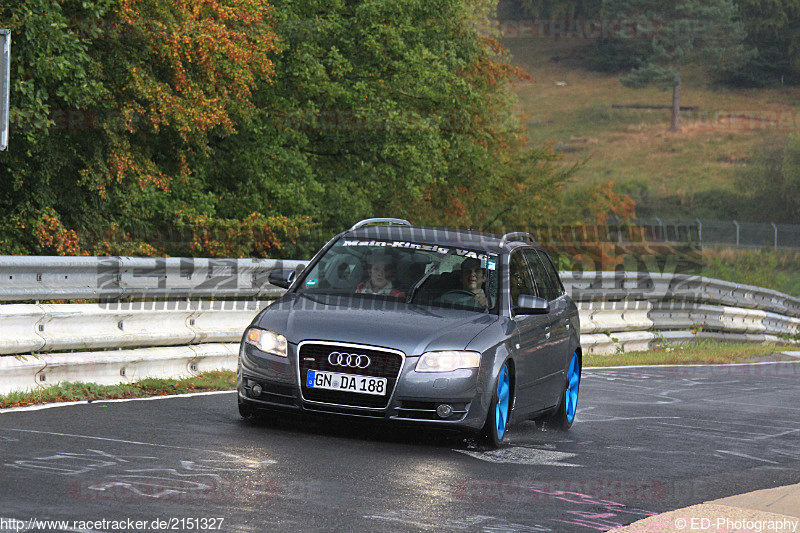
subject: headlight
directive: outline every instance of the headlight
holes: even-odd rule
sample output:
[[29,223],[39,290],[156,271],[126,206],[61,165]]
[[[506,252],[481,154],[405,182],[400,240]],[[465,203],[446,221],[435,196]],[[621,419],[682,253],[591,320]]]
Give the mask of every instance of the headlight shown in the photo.
[[251,328],[248,332],[245,338],[245,342],[249,343],[264,352],[283,357],[287,357],[287,340],[284,336],[271,331],[255,328]]
[[418,361],[415,370],[417,372],[448,372],[459,369],[479,368],[480,363],[480,353],[469,351],[437,351],[433,352],[427,352],[422,355]]

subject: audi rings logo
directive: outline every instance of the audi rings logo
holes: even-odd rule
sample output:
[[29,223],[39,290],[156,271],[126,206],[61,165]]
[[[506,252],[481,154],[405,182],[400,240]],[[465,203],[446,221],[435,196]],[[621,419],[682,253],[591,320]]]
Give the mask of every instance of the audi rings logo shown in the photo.
[[371,361],[367,355],[359,354],[354,354],[335,352],[331,352],[328,357],[328,363],[333,366],[338,366],[350,368],[357,368],[362,369],[366,368],[370,365]]

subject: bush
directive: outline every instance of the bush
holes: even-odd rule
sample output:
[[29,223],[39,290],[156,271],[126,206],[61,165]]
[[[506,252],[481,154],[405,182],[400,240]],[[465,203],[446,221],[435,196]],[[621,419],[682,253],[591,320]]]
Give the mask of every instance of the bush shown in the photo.
[[800,278],[797,274],[800,269],[800,251],[753,250],[726,248],[708,248],[703,251],[704,276],[744,284],[757,286],[775,290],[789,294],[800,298]]
[[738,189],[744,191],[743,215],[751,220],[793,224],[800,224],[800,136],[794,134],[782,140],[769,139],[759,148],[750,164],[737,174],[736,180]]

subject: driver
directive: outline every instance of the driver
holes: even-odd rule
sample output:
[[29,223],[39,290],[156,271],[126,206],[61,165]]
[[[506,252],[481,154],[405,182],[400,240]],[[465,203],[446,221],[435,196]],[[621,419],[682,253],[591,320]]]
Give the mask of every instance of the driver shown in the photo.
[[485,274],[484,270],[481,266],[480,260],[472,258],[468,258],[461,263],[461,270],[460,279],[463,290],[473,293],[476,304],[486,308],[491,307],[489,300],[483,289],[483,285],[485,281]]
[[392,283],[392,279],[394,275],[394,263],[391,257],[385,253],[373,253],[367,259],[369,278],[366,282],[360,283],[356,288],[357,293],[398,297],[404,297],[405,293],[393,288]]

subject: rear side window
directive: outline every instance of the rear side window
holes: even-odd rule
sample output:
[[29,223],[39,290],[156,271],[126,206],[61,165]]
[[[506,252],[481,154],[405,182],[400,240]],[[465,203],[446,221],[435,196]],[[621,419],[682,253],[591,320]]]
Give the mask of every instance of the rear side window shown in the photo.
[[545,265],[540,258],[535,250],[526,250],[524,253],[533,273],[535,282],[539,292],[539,296],[549,301],[556,299],[560,294],[556,286],[556,282],[552,280],[550,275],[545,267]]

